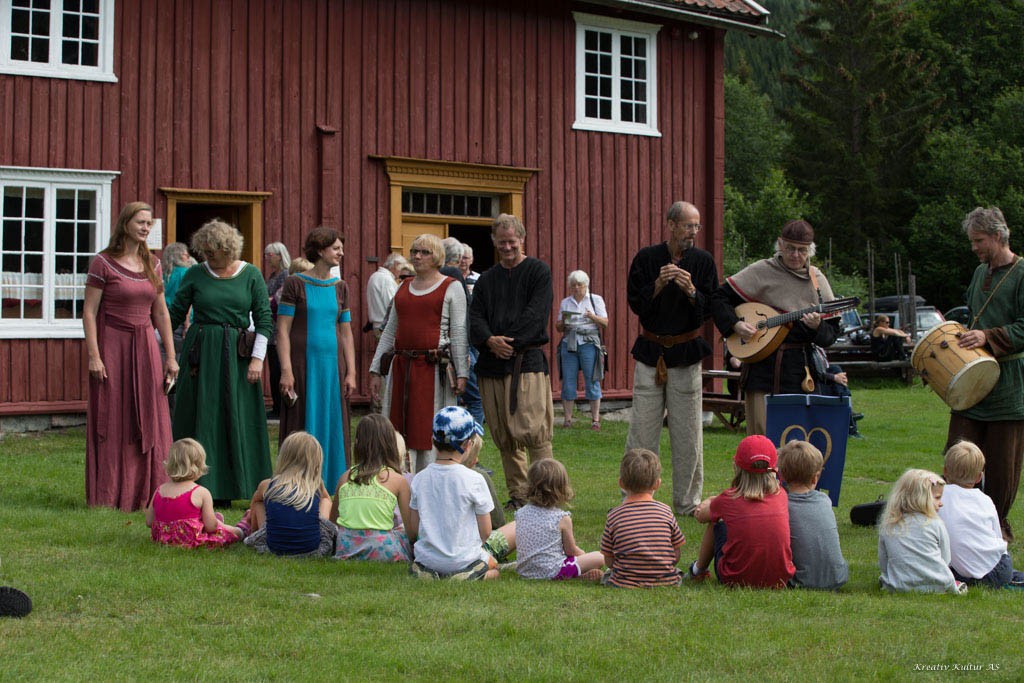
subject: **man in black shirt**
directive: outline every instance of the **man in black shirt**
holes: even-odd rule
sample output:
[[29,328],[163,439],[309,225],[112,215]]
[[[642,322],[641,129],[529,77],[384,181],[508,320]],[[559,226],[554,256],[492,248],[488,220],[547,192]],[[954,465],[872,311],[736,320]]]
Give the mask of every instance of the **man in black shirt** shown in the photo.
[[716,266],[710,253],[694,246],[695,237],[701,228],[699,210],[692,204],[678,200],[667,211],[668,241],[639,250],[631,265],[627,285],[628,304],[638,316],[642,329],[632,348],[635,365],[632,412],[626,448],[646,448],[658,454],[661,430],[666,410],[672,452],[673,510],[680,515],[690,515],[701,500],[703,479],[702,390],[701,360],[712,351],[700,335],[700,328],[710,311],[709,298],[718,286]]
[[474,289],[470,311],[470,343],[480,351],[476,367],[484,413],[493,439],[500,452],[510,498],[507,508],[516,509],[524,504],[528,453],[530,462],[540,458],[550,457],[554,415],[547,359],[541,348],[549,343],[548,329],[553,297],[551,273],[549,266],[535,258],[525,256],[522,251],[525,229],[519,219],[509,214],[500,214],[492,224],[492,239],[499,254],[499,263],[481,275]]

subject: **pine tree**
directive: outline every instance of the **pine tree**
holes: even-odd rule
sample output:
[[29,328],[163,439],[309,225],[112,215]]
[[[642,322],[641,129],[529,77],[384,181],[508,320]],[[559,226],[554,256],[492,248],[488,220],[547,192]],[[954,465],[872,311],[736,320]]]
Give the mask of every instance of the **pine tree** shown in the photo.
[[785,77],[799,89],[798,105],[786,114],[793,134],[788,163],[790,178],[822,208],[813,221],[819,233],[819,243],[832,238],[835,262],[850,270],[860,270],[863,264],[863,246],[869,239],[884,249],[904,243],[915,208],[905,192],[925,137],[932,125],[940,101],[930,87],[936,70],[915,51],[905,47],[904,33],[914,17],[907,2],[899,0],[813,0],[797,28],[807,49],[794,45],[798,70]]

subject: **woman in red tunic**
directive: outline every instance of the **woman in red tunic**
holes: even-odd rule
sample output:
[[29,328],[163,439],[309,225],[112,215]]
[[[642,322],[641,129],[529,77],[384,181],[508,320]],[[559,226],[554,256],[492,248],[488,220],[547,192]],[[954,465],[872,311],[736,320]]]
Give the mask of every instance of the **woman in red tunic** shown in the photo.
[[[86,282],[83,318],[90,379],[87,419],[86,482],[87,503],[130,511],[146,507],[155,489],[166,480],[163,464],[172,441],[168,405],[162,389],[176,379],[178,371],[168,309],[164,298],[160,262],[149,254],[145,241],[153,223],[151,207],[141,202],[126,204],[119,217],[107,248],[98,254],[91,264]],[[166,360],[162,363],[153,330],[155,323],[165,347]]]
[[[415,471],[421,470],[436,457],[432,444],[431,424],[434,414],[442,407],[455,405],[457,396],[464,390],[469,367],[466,340],[466,297],[461,283],[439,273],[446,254],[439,237],[424,234],[417,237],[410,247],[410,260],[416,273],[415,277],[404,281],[396,294],[370,369],[370,391],[375,400],[381,395],[382,374],[388,375],[382,405],[382,414],[389,416],[396,429],[405,437]],[[381,368],[381,357],[392,352],[395,356],[389,368]]]

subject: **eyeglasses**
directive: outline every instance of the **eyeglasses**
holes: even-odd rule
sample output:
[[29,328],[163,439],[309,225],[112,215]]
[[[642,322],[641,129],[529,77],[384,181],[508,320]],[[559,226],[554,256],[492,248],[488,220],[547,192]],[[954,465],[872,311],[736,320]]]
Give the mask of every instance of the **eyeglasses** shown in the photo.
[[799,247],[795,245],[789,244],[783,244],[783,251],[788,254],[798,254],[804,256],[809,255],[809,248],[805,246]]
[[409,250],[411,256],[420,255],[431,255],[432,253],[429,249],[423,249],[413,248]]
[[679,225],[683,228],[695,232],[699,232],[702,228],[702,224],[698,223],[687,223],[677,222],[677,225]]

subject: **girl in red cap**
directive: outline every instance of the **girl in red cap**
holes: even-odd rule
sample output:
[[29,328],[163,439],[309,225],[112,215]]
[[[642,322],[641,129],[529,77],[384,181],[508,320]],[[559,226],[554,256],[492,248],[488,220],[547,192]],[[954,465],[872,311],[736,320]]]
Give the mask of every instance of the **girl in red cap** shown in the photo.
[[735,476],[730,487],[722,493],[704,501],[695,509],[694,518],[707,525],[697,559],[690,568],[685,579],[700,581],[707,577],[712,559],[718,580],[723,584],[766,588],[784,588],[795,572],[791,554],[787,496],[780,486],[776,474],[777,454],[773,442],[760,434],[742,439],[734,456]]

